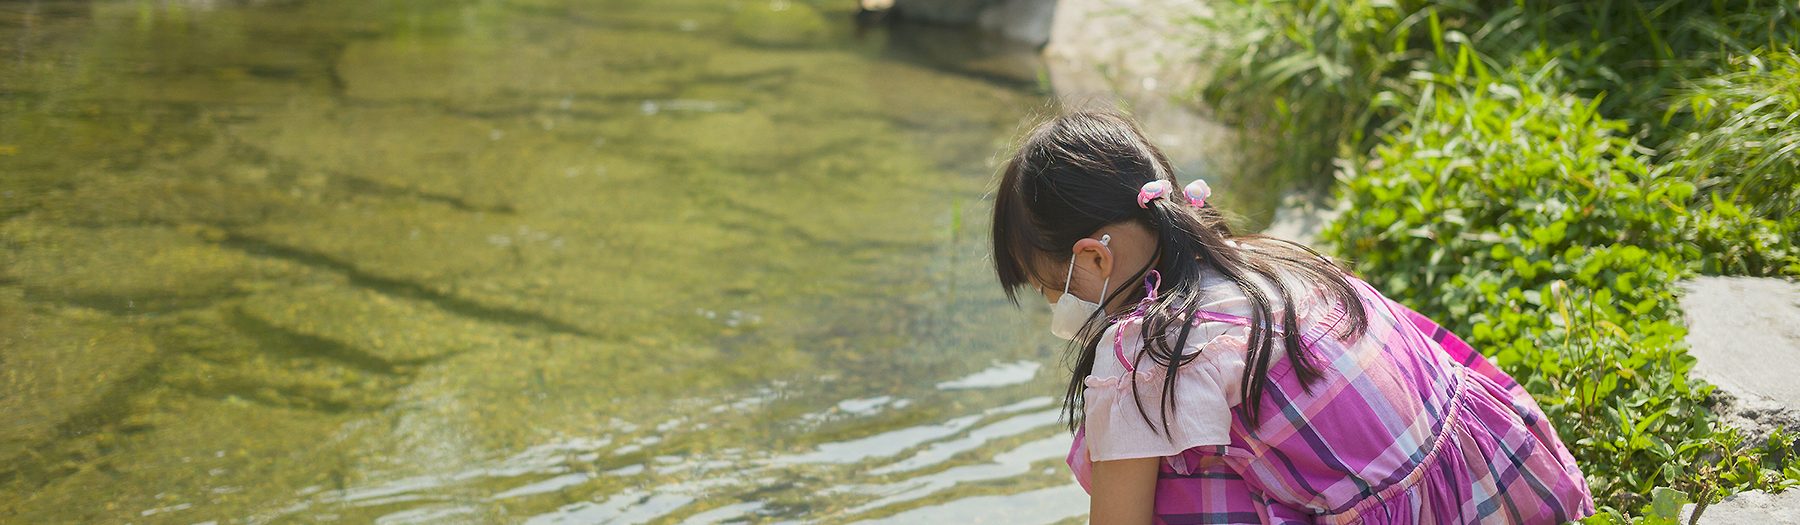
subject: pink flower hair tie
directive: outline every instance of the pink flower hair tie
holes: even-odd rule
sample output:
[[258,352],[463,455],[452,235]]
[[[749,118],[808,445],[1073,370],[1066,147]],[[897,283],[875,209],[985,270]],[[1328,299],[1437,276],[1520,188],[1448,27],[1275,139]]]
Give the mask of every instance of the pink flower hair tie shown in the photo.
[[1204,207],[1207,199],[1212,195],[1212,191],[1209,185],[1202,179],[1196,179],[1187,185],[1184,189],[1185,195],[1191,205],[1195,207]]
[[1172,186],[1169,182],[1159,179],[1146,183],[1141,187],[1137,197],[1137,202],[1140,208],[1147,208],[1149,201],[1168,196],[1172,191]]

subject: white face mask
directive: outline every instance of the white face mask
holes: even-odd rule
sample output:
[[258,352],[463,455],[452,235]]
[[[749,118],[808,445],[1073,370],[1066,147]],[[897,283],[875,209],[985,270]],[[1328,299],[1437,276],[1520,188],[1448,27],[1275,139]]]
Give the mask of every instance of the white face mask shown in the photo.
[[[1071,257],[1070,266],[1068,270],[1062,295],[1051,306],[1051,316],[1050,331],[1057,337],[1066,340],[1073,340],[1090,317],[1101,308],[1099,304],[1083,300],[1070,293],[1069,285],[1072,280],[1072,273],[1075,257]],[[1105,298],[1110,275],[1104,281],[1099,297]],[[1104,247],[1110,242],[1110,234],[1104,234],[1100,241]]]

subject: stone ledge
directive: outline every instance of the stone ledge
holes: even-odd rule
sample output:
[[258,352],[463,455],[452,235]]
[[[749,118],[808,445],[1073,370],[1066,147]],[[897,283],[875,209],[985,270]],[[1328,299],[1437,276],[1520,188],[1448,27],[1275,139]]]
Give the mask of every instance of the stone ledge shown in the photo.
[[[1681,303],[1689,330],[1689,352],[1697,359],[1693,375],[1719,387],[1720,419],[1727,424],[1744,430],[1753,442],[1762,443],[1775,428],[1800,429],[1800,381],[1793,380],[1800,375],[1800,284],[1783,279],[1707,276],[1684,282]],[[1700,523],[1735,524],[1800,524],[1800,490],[1774,494],[1752,491],[1729,496],[1703,510]],[[1682,522],[1687,523],[1694,506],[1684,507]]]
[[861,3],[865,9],[888,7],[904,19],[935,24],[978,27],[1033,46],[1042,46],[1050,41],[1052,21],[1058,9],[1057,0],[894,0]]
[[[1800,490],[1791,490],[1776,494],[1771,494],[1760,491],[1750,491],[1729,496],[1705,509],[1697,523],[1714,524],[1800,525]],[[1689,523],[1694,506],[1690,504],[1682,509],[1681,523]]]
[[1743,429],[1759,440],[1779,425],[1792,425],[1798,420],[1796,410],[1800,404],[1800,366],[1800,322],[1800,284],[1783,279],[1707,276],[1684,282],[1681,303],[1689,330],[1689,352],[1698,360],[1692,374],[1720,387],[1728,408],[1720,413],[1726,422]]

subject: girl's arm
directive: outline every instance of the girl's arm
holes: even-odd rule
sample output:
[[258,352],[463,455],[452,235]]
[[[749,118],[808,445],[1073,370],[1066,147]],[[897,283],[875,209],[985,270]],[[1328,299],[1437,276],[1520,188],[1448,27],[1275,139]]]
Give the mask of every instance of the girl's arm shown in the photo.
[[1092,487],[1089,518],[1092,525],[1146,525],[1152,523],[1156,485],[1161,457],[1148,457],[1094,462],[1092,466]]

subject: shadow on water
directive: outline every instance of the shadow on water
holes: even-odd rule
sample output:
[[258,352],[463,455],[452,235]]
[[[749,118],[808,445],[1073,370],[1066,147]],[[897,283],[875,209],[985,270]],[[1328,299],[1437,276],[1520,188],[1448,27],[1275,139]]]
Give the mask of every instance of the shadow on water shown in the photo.
[[886,26],[855,34],[850,3],[761,1],[143,2],[119,0],[0,3],[0,288],[0,507],[0,522],[707,523],[733,521],[1059,521],[1086,512],[1061,463],[1069,439],[1056,420],[1060,348],[1041,331],[1040,311],[1016,311],[993,288],[984,260],[984,199],[997,157],[1025,121],[1048,107],[1045,73],[1032,52],[940,27]]

